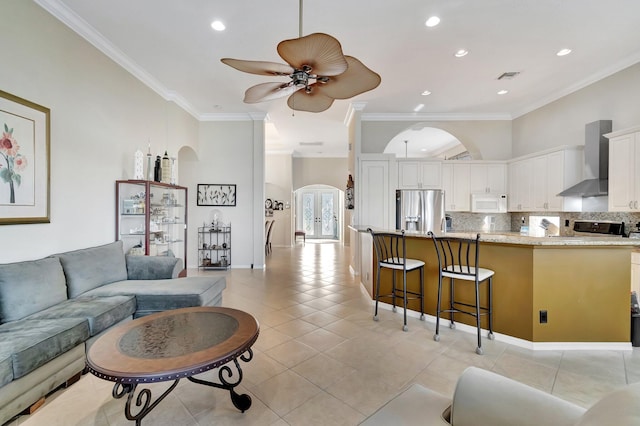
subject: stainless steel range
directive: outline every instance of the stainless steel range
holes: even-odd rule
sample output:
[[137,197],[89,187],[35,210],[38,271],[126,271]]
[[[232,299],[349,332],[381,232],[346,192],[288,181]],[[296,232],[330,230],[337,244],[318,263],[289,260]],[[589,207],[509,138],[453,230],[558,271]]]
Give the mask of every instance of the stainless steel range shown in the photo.
[[604,221],[575,220],[573,229],[576,236],[607,237],[625,237],[624,226],[624,222]]

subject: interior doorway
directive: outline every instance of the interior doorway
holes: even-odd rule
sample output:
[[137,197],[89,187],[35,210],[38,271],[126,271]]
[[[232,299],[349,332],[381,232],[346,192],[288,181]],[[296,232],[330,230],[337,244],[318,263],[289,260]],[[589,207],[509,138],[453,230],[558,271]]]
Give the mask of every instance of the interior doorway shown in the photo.
[[296,217],[295,224],[296,230],[301,230],[305,232],[307,240],[333,240],[337,241],[341,240],[341,233],[343,217],[342,212],[342,204],[341,191],[334,187],[323,185],[312,185],[300,189],[296,191],[295,196],[296,203],[295,212]]

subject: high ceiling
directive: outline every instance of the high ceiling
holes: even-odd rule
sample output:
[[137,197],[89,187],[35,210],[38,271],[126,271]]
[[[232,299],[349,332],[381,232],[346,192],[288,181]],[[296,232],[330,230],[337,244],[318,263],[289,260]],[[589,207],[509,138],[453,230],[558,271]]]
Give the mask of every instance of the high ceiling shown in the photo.
[[[383,77],[379,87],[349,100],[337,100],[329,110],[321,113],[294,112],[287,107],[285,98],[257,104],[242,103],[245,89],[262,82],[287,80],[243,73],[220,63],[221,57],[282,62],[275,49],[281,40],[298,37],[299,0],[187,0],[34,0],[103,51],[167,99],[172,99],[200,120],[249,117],[251,113],[268,114],[267,150],[292,152],[298,156],[347,156],[347,136],[345,121],[351,103],[357,103],[366,119],[511,119],[640,61],[640,0],[438,0],[305,0],[303,10],[303,33],[324,32],[338,38],[346,55],[354,56]],[[430,28],[424,25],[427,17],[440,16],[440,25]],[[224,32],[214,31],[209,24],[220,19],[227,26]],[[520,72],[514,79],[497,80],[505,72]],[[573,53],[562,57],[555,56],[561,48],[571,48]],[[453,54],[461,48],[471,53],[459,59]],[[420,113],[413,112],[417,104],[425,104]],[[413,147],[430,141],[411,141]],[[510,91],[503,95],[496,94],[501,89]],[[423,97],[425,89],[433,93]]]

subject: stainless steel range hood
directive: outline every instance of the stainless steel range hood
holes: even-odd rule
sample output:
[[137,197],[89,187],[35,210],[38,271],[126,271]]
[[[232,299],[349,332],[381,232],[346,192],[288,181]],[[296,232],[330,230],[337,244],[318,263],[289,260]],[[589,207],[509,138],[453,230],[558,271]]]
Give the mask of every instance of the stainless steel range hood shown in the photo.
[[583,174],[584,180],[558,194],[559,196],[572,197],[591,197],[606,196],[608,193],[608,174],[609,140],[603,135],[612,131],[612,120],[599,120],[585,125],[585,145],[584,149],[585,165]]

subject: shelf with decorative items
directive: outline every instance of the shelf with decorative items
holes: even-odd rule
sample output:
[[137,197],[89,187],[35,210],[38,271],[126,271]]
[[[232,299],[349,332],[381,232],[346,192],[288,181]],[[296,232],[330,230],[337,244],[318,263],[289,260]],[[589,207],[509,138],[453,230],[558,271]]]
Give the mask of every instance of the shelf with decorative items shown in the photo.
[[231,224],[225,225],[215,223],[209,226],[198,227],[198,238],[199,268],[204,269],[229,269],[231,266]]
[[[187,240],[187,188],[159,182],[142,180],[118,180],[116,184],[116,240],[122,240],[125,253],[131,255],[166,256],[173,256],[182,259],[182,264],[186,266]],[[186,268],[179,275],[186,276]]]

